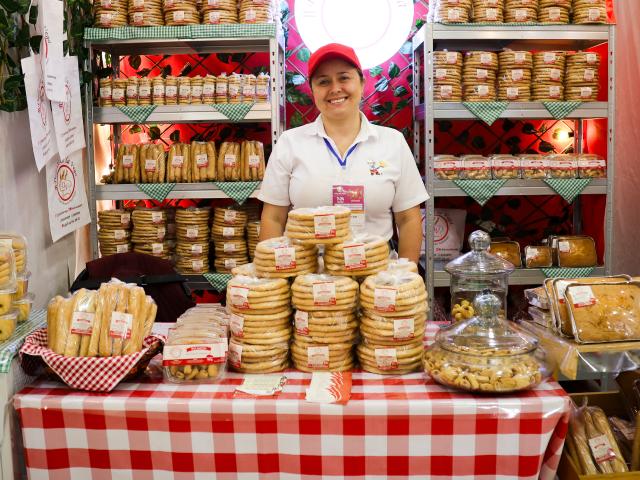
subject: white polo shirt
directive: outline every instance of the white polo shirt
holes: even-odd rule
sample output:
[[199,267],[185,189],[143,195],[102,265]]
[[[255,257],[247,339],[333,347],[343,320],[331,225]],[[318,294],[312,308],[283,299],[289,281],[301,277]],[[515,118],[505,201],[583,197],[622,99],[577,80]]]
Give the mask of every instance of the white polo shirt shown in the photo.
[[361,128],[352,146],[357,145],[347,159],[344,168],[325,143],[325,139],[330,143],[334,151],[338,152],[336,145],[326,134],[320,114],[314,122],[285,132],[281,135],[270,156],[258,198],[266,203],[297,208],[332,205],[334,186],[341,185],[364,186],[365,229],[368,233],[382,236],[387,239],[392,238],[392,212],[400,212],[420,204],[429,198],[410,149],[401,133],[391,128],[372,125],[361,112]]

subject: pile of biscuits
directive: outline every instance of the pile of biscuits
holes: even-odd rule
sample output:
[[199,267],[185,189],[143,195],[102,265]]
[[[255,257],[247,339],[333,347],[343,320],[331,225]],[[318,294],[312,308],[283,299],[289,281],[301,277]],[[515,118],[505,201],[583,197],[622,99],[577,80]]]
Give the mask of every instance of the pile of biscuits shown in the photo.
[[470,16],[472,4],[471,0],[437,0],[434,10],[433,19],[435,22],[444,23],[468,23]]
[[427,303],[427,295],[423,279],[416,273],[405,271],[385,272],[367,277],[360,287],[360,305],[362,310],[360,318],[360,331],[364,342],[358,346],[358,355],[362,369],[375,373],[394,374],[412,372],[420,366],[422,361],[422,340],[425,330]]
[[496,77],[498,69],[498,57],[495,52],[481,51],[470,51],[465,53],[462,76],[463,88],[463,97],[464,101],[493,101],[497,98],[496,91]]
[[120,209],[114,209],[110,210],[103,210],[98,212],[98,236],[100,252],[102,256],[110,255],[132,251],[131,236],[131,216],[130,212]]
[[247,243],[245,237],[245,229],[247,221],[247,214],[243,211],[231,208],[215,208],[213,222],[211,230],[211,240],[213,241],[215,250],[215,259],[214,263],[216,271],[222,273],[230,273],[233,268],[249,263]]
[[253,261],[260,234],[260,221],[249,221],[247,224],[247,233],[248,253],[250,260]]
[[239,0],[239,19],[240,23],[270,23],[274,22],[275,16],[277,14],[275,5],[273,0]]
[[504,21],[508,23],[521,23],[536,22],[538,17],[538,0],[505,0],[504,13]]
[[209,222],[210,208],[207,207],[203,208],[189,207],[184,209],[178,209],[175,214],[177,244],[176,245],[176,267],[179,272],[185,274],[199,274],[209,271],[209,263],[208,259],[209,247]]
[[315,273],[317,269],[317,263],[318,250],[316,246],[312,245],[306,245],[287,237],[276,237],[258,243],[255,249],[255,254],[253,261],[258,276],[266,278],[288,278],[309,273]]
[[324,254],[324,265],[327,272],[333,275],[357,277],[362,277],[375,274],[386,269],[388,265],[389,258],[389,249],[388,242],[382,237],[366,233],[352,234],[347,240],[342,243],[336,244],[330,244],[326,246]]
[[123,26],[127,24],[127,5],[125,0],[100,0],[95,2],[94,3],[94,26],[102,28],[113,28]]
[[165,241],[167,230],[167,218],[166,213],[163,209],[155,208],[135,208],[132,213],[133,227],[131,239],[134,246],[133,251],[139,253],[143,253],[159,257],[168,260],[172,258],[173,253],[168,242]]
[[533,81],[532,101],[560,101],[564,99],[565,52],[557,51],[545,51],[533,53],[533,71],[532,75]]
[[473,0],[472,19],[473,23],[503,23],[504,19],[503,9],[504,10],[504,0]]
[[230,317],[231,338],[229,348],[229,363],[237,371],[248,373],[264,373],[281,371],[289,366],[289,344],[292,329],[290,321],[291,311],[290,305],[291,291],[287,279],[262,279],[243,276],[236,276],[227,285],[226,302]]
[[164,19],[162,11],[161,0],[128,0],[128,8],[129,24],[135,26],[157,26],[164,25]]
[[176,26],[176,25],[199,24],[200,22],[200,16],[197,5],[196,0],[163,0],[163,10],[165,25]]
[[603,23],[607,23],[607,11],[606,0],[573,0],[572,8],[573,12],[573,23],[578,24]]
[[433,51],[434,76],[433,85],[434,83],[433,97],[435,102],[458,102],[462,101],[462,70],[463,58],[462,53],[458,52],[440,51]]
[[539,0],[538,23],[568,24],[570,20],[571,0]]
[[579,101],[596,101],[599,93],[599,78],[600,56],[597,52],[576,52],[574,53],[567,53],[566,58],[565,95],[565,100],[570,101],[574,100]]
[[303,244],[311,245],[324,244],[336,244],[341,243],[347,239],[350,234],[350,220],[351,212],[348,208],[339,206],[325,206],[314,208],[300,208],[292,210],[288,213],[288,218],[285,230],[285,235],[290,238],[298,240]]
[[328,275],[309,274],[297,276],[292,285],[292,303],[296,310],[296,328],[291,349],[293,363],[299,371],[315,371],[319,370],[342,371],[352,370],[354,363],[353,347],[357,337],[357,325],[355,314],[358,298],[358,283],[350,278]]
[[200,6],[201,17],[204,24],[221,24],[238,23],[238,16],[236,0],[203,0]]
[[531,85],[533,62],[531,53],[527,51],[518,51],[507,50],[498,53],[499,64],[498,81],[498,100],[519,101],[530,101],[531,97]]

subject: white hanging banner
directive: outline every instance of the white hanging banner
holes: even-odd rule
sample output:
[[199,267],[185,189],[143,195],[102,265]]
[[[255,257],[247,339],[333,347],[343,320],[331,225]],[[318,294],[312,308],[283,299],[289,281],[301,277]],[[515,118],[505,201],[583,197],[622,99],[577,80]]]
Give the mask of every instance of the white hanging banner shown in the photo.
[[62,102],[52,102],[53,119],[55,128],[56,138],[58,149],[61,157],[65,157],[76,151],[85,147],[79,78],[79,74],[77,62],[77,57],[73,56],[63,58],[64,70],[64,90],[65,100]]
[[64,95],[64,83],[63,42],[64,38],[63,29],[64,16],[63,11],[63,2],[59,0],[46,0],[40,1],[38,18],[41,19],[41,33],[43,38],[40,51],[42,64],[45,76],[46,90],[46,95],[50,100],[61,102],[65,100]]
[[21,60],[24,77],[32,144],[36,164],[39,172],[58,151],[55,137],[51,106],[46,96],[44,80],[39,55],[32,55]]
[[79,150],[67,157],[56,157],[46,165],[46,172],[50,229],[52,238],[54,242],[66,235],[87,224],[91,221],[87,203],[84,181],[82,150]]

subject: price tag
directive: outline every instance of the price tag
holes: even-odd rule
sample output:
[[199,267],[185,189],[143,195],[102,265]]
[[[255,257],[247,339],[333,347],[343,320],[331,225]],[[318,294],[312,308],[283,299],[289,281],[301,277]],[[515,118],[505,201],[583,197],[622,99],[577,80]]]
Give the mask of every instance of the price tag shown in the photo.
[[344,265],[347,270],[352,270],[366,268],[367,266],[367,262],[365,249],[365,245],[361,243],[357,244],[353,244],[345,245],[343,250],[344,256]]
[[395,348],[376,348],[374,352],[377,366],[381,370],[392,370],[398,368],[397,354]]
[[234,224],[236,222],[237,216],[237,212],[234,210],[224,210],[224,223],[230,224]]
[[122,160],[122,164],[124,168],[133,168],[134,164],[133,156],[131,155],[123,155]]
[[111,99],[112,95],[112,91],[111,86],[102,86],[100,89],[100,98],[105,99]]
[[492,63],[492,55],[489,53],[482,53],[480,56],[480,63],[483,65],[491,65]]
[[172,167],[176,167],[180,168],[183,167],[184,163],[184,156],[178,155],[177,155],[172,158],[171,165]]
[[192,260],[192,269],[195,271],[202,271],[204,268],[204,261],[201,259],[196,259]]
[[[134,84],[130,85],[127,85],[126,94],[127,98],[136,98],[138,94],[138,86]],[[135,20],[135,13],[134,15],[134,22]]]
[[435,71],[435,75],[436,79],[441,80],[445,79],[447,76],[447,69],[437,68]]
[[606,434],[598,436],[588,440],[590,448],[592,452],[593,456],[597,463],[601,463],[608,460],[615,458],[615,453],[610,443]]
[[550,86],[549,89],[549,93],[550,97],[555,98],[559,98],[561,94],[561,87],[559,86]]
[[398,319],[394,319],[393,323],[394,329],[394,339],[399,341],[414,338],[415,333],[414,322],[414,318],[402,318]]
[[153,95],[157,97],[161,97],[164,96],[165,92],[165,88],[164,85],[154,85],[153,88]]
[[230,364],[236,368],[241,368],[241,362],[243,346],[241,344],[231,343],[229,345],[229,357],[228,359]]
[[396,308],[397,289],[393,287],[376,287],[374,291],[374,310],[381,312],[394,312]]
[[120,101],[124,100],[125,96],[125,90],[122,88],[117,87],[112,89],[112,100],[115,101]]
[[489,86],[487,85],[478,85],[477,88],[477,92],[479,96],[487,96],[489,93]]
[[120,245],[116,245],[116,253],[120,254],[121,253],[127,253],[129,250],[129,245],[127,244],[118,244]]
[[484,69],[476,69],[476,77],[478,80],[482,80],[487,79],[488,75],[488,70]]
[[525,62],[526,58],[526,52],[518,51],[519,52],[514,52],[514,63],[518,64],[522,64]]
[[585,81],[590,81],[594,80],[595,76],[595,70],[591,68],[585,68],[583,77]]
[[235,235],[235,229],[232,227],[223,227],[223,237],[227,238],[236,236]]
[[236,244],[234,243],[225,242],[224,244],[223,242],[223,252],[226,253],[232,253],[236,251]]
[[560,8],[554,8],[556,7],[548,9],[549,15],[549,19],[552,21],[556,21],[560,20],[561,16],[561,12]]
[[114,311],[111,315],[111,319],[109,331],[109,336],[115,338],[127,339],[130,338],[133,318],[132,314]]
[[190,97],[191,95],[191,87],[192,86],[183,84],[179,86],[179,96],[182,97]]
[[243,337],[244,335],[243,327],[244,323],[244,318],[239,315],[231,313],[229,317],[229,323],[232,334],[237,337]]
[[545,63],[549,64],[551,63],[555,63],[557,57],[555,52],[544,52],[543,57],[544,64]]
[[329,346],[316,346],[314,347],[308,347],[307,354],[308,359],[307,362],[307,366],[311,368],[329,368]]
[[581,95],[580,94],[581,98],[588,98],[592,96],[593,91],[591,87],[581,87],[580,91]]
[[228,87],[227,89],[228,85],[227,83],[223,83],[220,82],[216,83],[216,94],[221,95],[226,95],[227,93]]
[[598,59],[598,57],[596,53],[586,53],[586,56],[585,54],[587,64],[593,64],[597,63]]
[[516,21],[521,22],[527,21],[528,19],[528,11],[524,9],[516,9],[515,12],[515,17]]
[[335,282],[330,281],[328,282],[316,282],[312,285],[314,304],[316,306],[327,306],[336,305],[336,287]]
[[193,98],[198,99],[202,97],[203,90],[203,86],[199,85],[192,85],[191,90],[192,99]]
[[199,244],[192,244],[191,247],[191,253],[196,254],[202,254],[203,252],[203,245]]
[[274,249],[275,264],[276,270],[280,271],[284,270],[288,270],[296,268],[297,264],[296,259],[296,254],[295,247],[289,247],[285,246],[283,247],[279,247]]
[[518,99],[519,97],[519,87],[507,87],[506,91],[508,99],[513,100]]
[[185,19],[185,11],[174,11],[173,14],[173,20],[177,22],[180,21],[184,21]]
[[150,97],[151,93],[151,87],[147,85],[140,85],[138,91],[138,95],[140,99],[147,99]]
[[226,167],[235,168],[237,164],[237,159],[235,154],[225,154],[223,164],[224,162],[224,167]]
[[146,159],[145,162],[145,171],[148,172],[155,172],[157,168],[157,161],[154,159]]
[[[133,15],[133,21],[135,25],[140,25],[144,23],[144,13],[142,12],[134,12]],[[127,89],[127,94],[129,97],[129,92]]]
[[558,247],[559,251],[563,253],[567,253],[571,251],[570,242],[566,241],[559,241],[558,243]]
[[256,12],[254,9],[250,9],[246,11],[246,13],[245,18],[246,22],[254,22],[256,19]]
[[600,9],[594,8],[588,10],[588,17],[590,21],[598,21],[600,18]]
[[84,335],[91,335],[92,333],[93,324],[95,320],[95,313],[83,312],[73,312],[71,329],[71,333],[75,334]]
[[[177,95],[177,86],[173,85],[166,85],[165,88],[165,96],[168,98],[175,98]],[[178,12],[173,12],[176,13]]]
[[549,72],[550,78],[555,81],[561,80],[560,79],[561,75],[561,71],[558,69],[553,68],[549,70]]
[[447,12],[447,16],[449,21],[452,22],[459,22],[461,18],[461,14],[459,9],[457,8],[449,8]]
[[309,335],[308,321],[309,313],[304,311],[297,310],[294,317],[295,326],[297,334],[305,335]]
[[519,81],[523,79],[524,75],[524,71],[521,69],[512,69],[511,72],[512,81]]
[[282,391],[283,388],[286,383],[286,376],[279,374],[254,374],[245,376],[242,385],[236,387],[236,392],[244,393],[253,396],[273,396]]
[[258,168],[260,165],[260,156],[258,155],[249,155],[248,163],[250,168]]
[[449,98],[452,96],[453,90],[453,86],[449,85],[441,85],[440,88],[440,96],[443,98]]
[[573,286],[570,291],[573,302],[573,305],[577,308],[591,306],[596,304],[596,299],[590,286]]
[[126,231],[121,229],[117,229],[119,230],[114,230],[114,236],[115,240],[121,240],[125,238],[126,238]]
[[226,343],[214,343],[210,344],[171,345],[167,346],[163,349],[163,366],[188,365],[206,365],[219,363],[223,363],[226,359],[226,354],[227,350]]
[[207,154],[197,154],[196,157],[196,163],[197,167],[202,168],[208,167],[209,161],[208,163],[208,158]]
[[245,98],[248,97],[254,97],[256,92],[254,86],[250,85],[244,85],[242,89],[242,93]]
[[151,215],[153,224],[158,224],[163,222],[164,220],[162,213],[163,212],[152,212]]
[[495,8],[488,8],[485,10],[486,14],[487,20],[492,21],[497,21],[498,19],[498,10]]
[[336,229],[335,214],[320,214],[314,216],[314,228],[315,238],[334,238],[336,235]]
[[237,260],[235,259],[225,259],[224,262],[225,269],[229,270],[236,267],[237,265]]
[[157,234],[157,238],[160,240],[164,239],[164,238],[166,234],[166,229],[163,225],[162,227],[158,227]]
[[198,237],[199,229],[196,227],[188,227],[186,230],[186,237],[189,238],[196,238]]
[[458,53],[456,52],[446,52],[446,63],[449,64],[455,64],[457,63]]
[[161,243],[152,243],[152,253],[157,255],[158,254],[162,254],[164,250],[163,244]]

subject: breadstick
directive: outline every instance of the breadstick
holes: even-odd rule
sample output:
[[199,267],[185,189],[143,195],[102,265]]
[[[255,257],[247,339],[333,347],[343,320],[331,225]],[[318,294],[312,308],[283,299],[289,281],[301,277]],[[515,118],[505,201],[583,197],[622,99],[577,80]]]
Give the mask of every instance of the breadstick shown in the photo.
[[141,167],[141,183],[149,183],[147,177],[146,165],[146,161],[148,154],[148,150],[151,145],[145,144],[140,146],[139,151],[141,162],[140,161]]
[[207,174],[207,181],[215,181],[217,177],[216,172],[216,148],[214,142],[207,142],[206,147],[206,151],[208,159]]
[[133,317],[132,321],[131,334],[130,338],[124,340],[122,350],[122,354],[125,355],[134,353],[140,350],[141,348],[143,338],[146,308],[146,296],[143,288],[135,286],[130,289],[127,310]]
[[597,429],[608,438],[616,457],[609,461],[614,472],[617,473],[627,472],[628,470],[620,449],[611,429],[607,418],[602,409],[598,407],[589,407],[588,409],[591,415],[592,420]]
[[89,338],[89,344],[86,356],[93,357],[98,356],[98,347],[102,325],[102,319],[104,304],[104,300],[106,285],[102,284],[96,293],[95,298],[95,319],[91,335]]
[[134,178],[132,182],[133,183],[140,183],[140,179],[141,179],[139,166],[140,162],[139,155],[139,150],[137,145],[131,145],[131,149],[134,160],[134,167],[131,173],[133,174]]
[[166,174],[166,162],[164,148],[160,145],[155,145],[154,152],[155,150],[155,157],[157,158],[159,166],[158,177],[158,183],[164,183]]
[[111,317],[116,305],[119,294],[119,291],[116,284],[108,284],[103,286],[105,287],[102,315],[99,345],[99,355],[103,357],[111,356],[111,338],[109,334],[111,325]]
[[118,146],[115,163],[115,183],[118,184],[123,183],[124,179],[124,168],[123,163],[124,149],[124,145],[122,144]]
[[[585,427],[585,431],[588,439],[592,439],[602,435],[596,426],[587,408],[583,408],[583,416]],[[597,462],[598,467],[602,473],[613,473],[614,471],[609,459],[601,462]]]
[[241,157],[240,161],[241,173],[241,178],[243,181],[247,181],[251,179],[249,171],[249,167],[248,160],[250,152],[250,142],[246,140],[241,143]]
[[260,142],[256,142],[258,147],[258,156],[260,157],[260,161],[258,169],[257,176],[256,180],[263,180],[265,168],[265,164],[264,145]]
[[[69,330],[67,334],[67,339],[64,352],[64,356],[78,356],[80,344],[80,335],[71,332],[72,320],[69,325]],[[74,312],[79,311],[79,304],[86,302],[87,290],[83,288],[77,291],[72,298],[73,300],[71,312],[71,318],[73,319]]]
[[583,474],[590,475],[596,475],[599,473],[593,461],[588,443],[584,425],[579,419],[580,413],[575,413],[570,420],[570,430],[574,443],[577,457]]
[[57,320],[58,310],[64,297],[58,295],[51,300],[48,305],[47,310],[47,344],[48,348],[54,350],[56,345],[57,325]]
[[151,297],[147,297],[147,300],[150,304],[147,313],[145,321],[145,325],[144,329],[145,333],[144,338],[151,334],[152,328],[155,321],[156,316],[157,312],[157,305]]
[[200,167],[198,164],[198,158],[200,154],[200,146],[195,142],[191,142],[191,154],[190,161],[193,165],[192,174],[192,178],[193,182],[201,182],[200,173]]
[[60,306],[58,307],[56,323],[56,342],[54,350],[57,354],[63,355],[65,351],[67,338],[69,331],[71,312],[73,305],[73,298],[65,298],[60,302]]
[[[115,312],[127,313],[129,298],[129,288],[125,285],[118,285],[118,297],[116,305]],[[120,336],[113,338],[111,356],[120,356],[122,353],[122,349],[124,341],[124,338]]]
[[[95,314],[96,310],[97,296],[97,291],[90,291],[88,295],[88,299],[86,307],[86,312],[94,315],[92,326],[92,333],[97,323]],[[80,351],[79,356],[83,357],[88,356],[88,352],[91,338],[91,335],[82,335],[81,338]]]
[[228,142],[223,142],[220,147],[218,154],[217,167],[217,177],[218,181],[222,181],[223,182],[227,180],[225,176],[224,157],[228,149]]
[[192,167],[191,163],[187,160],[190,158],[190,144],[183,144],[182,147],[183,151],[183,155],[185,160],[183,164],[183,182],[188,183],[192,182],[192,174],[191,176]]

